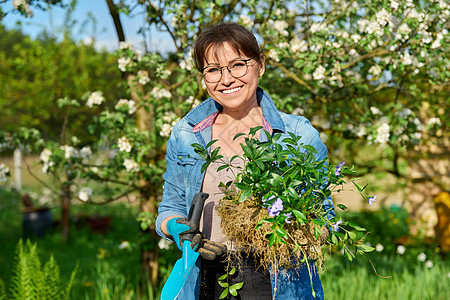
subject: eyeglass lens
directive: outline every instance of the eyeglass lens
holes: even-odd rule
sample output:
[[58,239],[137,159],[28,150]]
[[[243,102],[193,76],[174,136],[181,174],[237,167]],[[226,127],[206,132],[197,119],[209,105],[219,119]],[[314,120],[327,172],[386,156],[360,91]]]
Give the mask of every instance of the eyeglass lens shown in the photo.
[[222,70],[223,68],[227,68],[230,73],[234,78],[238,78],[244,76],[247,72],[247,65],[246,61],[235,61],[224,67],[213,67],[213,66],[205,68],[204,72],[203,72],[205,80],[211,83],[217,82],[221,80],[222,74]]

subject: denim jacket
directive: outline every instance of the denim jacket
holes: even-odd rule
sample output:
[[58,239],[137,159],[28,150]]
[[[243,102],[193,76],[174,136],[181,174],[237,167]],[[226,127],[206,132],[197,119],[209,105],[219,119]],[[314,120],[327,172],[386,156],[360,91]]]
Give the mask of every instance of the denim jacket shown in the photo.
[[[187,216],[194,195],[201,190],[204,175],[201,171],[202,161],[191,145],[196,142],[205,147],[211,140],[211,124],[204,124],[206,119],[221,110],[222,106],[210,98],[192,110],[174,126],[168,142],[166,155],[167,167],[164,177],[164,188],[162,201],[159,205],[158,214],[156,221],[156,230],[159,235],[167,239],[161,231],[161,224],[164,219],[173,215]],[[318,152],[316,159],[320,160],[326,157],[327,149],[320,139],[318,131],[314,129],[308,120],[301,116],[291,115],[278,111],[269,95],[263,89],[257,88],[257,99],[262,110],[264,127],[273,134],[278,132],[282,133],[282,139],[288,136],[287,132],[291,132],[302,137],[300,142],[314,147]],[[313,286],[316,294],[316,298],[312,296],[311,286],[308,269],[302,266],[278,273],[276,282],[277,286],[276,299],[316,299],[323,299],[323,291],[318,274],[313,265],[311,268],[313,279]],[[198,299],[200,284],[200,270],[201,258],[194,267],[177,299],[188,300]],[[331,198],[323,202],[323,209],[329,212],[329,217],[335,217]],[[273,288],[275,285],[275,277],[271,274]],[[268,139],[265,135],[260,134],[260,140]]]

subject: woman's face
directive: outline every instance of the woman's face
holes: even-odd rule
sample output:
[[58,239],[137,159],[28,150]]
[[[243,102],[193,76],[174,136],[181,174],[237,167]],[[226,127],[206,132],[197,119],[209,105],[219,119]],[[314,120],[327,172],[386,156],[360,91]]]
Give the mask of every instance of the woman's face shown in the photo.
[[[247,65],[248,67],[247,73],[243,77],[235,78],[228,72],[227,68],[222,68],[222,76],[219,82],[213,83],[205,81],[208,93],[212,98],[223,106],[224,111],[231,112],[237,111],[242,112],[243,110],[248,112],[249,110],[257,105],[256,91],[259,77],[264,74],[264,57],[262,56],[248,61]],[[236,60],[249,59],[250,57],[243,56],[236,52],[227,42],[222,45],[210,47],[207,53],[204,66],[214,66],[223,67],[227,66],[232,62]]]

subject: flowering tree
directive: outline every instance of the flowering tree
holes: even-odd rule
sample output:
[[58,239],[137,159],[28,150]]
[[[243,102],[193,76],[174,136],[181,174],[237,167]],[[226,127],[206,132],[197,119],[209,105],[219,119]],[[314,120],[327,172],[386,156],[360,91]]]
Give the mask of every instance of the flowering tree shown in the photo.
[[[443,108],[448,98],[448,28],[449,4],[443,0],[433,1],[392,0],[382,1],[307,1],[300,4],[296,1],[217,0],[213,1],[162,0],[158,1],[107,1],[119,38],[118,67],[125,75],[129,95],[127,99],[117,99],[115,110],[102,110],[103,97],[100,91],[87,94],[85,100],[62,100],[61,105],[87,105],[93,109],[100,110],[100,114],[88,128],[92,134],[97,134],[111,149],[110,156],[90,155],[102,148],[83,150],[76,139],[67,145],[49,144],[41,145],[43,165],[47,172],[69,171],[71,182],[81,179],[79,199],[93,202],[89,182],[95,181],[105,183],[110,201],[137,190],[141,203],[140,221],[152,228],[158,200],[162,191],[162,176],[165,166],[165,145],[171,129],[176,121],[208,95],[200,73],[194,68],[190,49],[197,34],[204,28],[222,21],[234,21],[242,24],[255,33],[267,58],[267,71],[261,82],[283,111],[307,115],[327,140],[329,149],[338,149],[341,144],[350,149],[352,162],[366,166],[368,171],[378,167],[379,160],[367,161],[358,157],[359,150],[369,143],[371,152],[384,159],[388,152],[391,163],[385,169],[401,177],[398,164],[402,155],[425,141],[425,137],[443,135],[447,126]],[[119,15],[144,11],[147,21],[143,30],[152,25],[169,34],[173,41],[176,52],[166,57],[158,53],[143,53],[125,41]],[[144,260],[152,275],[153,285],[157,282],[157,256],[156,237],[154,237]],[[39,1],[14,1],[21,13],[30,15],[27,10]]]

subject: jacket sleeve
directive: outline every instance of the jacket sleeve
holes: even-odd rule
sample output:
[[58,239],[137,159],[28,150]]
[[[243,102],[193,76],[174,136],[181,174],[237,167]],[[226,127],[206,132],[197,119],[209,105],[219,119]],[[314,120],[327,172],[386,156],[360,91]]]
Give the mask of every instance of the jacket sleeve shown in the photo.
[[166,171],[163,176],[164,181],[162,201],[159,205],[158,214],[156,221],[156,231],[161,237],[168,238],[161,232],[161,223],[168,217],[176,215],[179,215],[183,217],[187,217],[185,184],[182,171],[178,163],[177,139],[176,135],[177,131],[177,126],[175,126],[169,138],[167,146],[167,150],[165,158],[167,163]]
[[[327,157],[328,152],[327,148],[321,140],[319,132],[315,129],[307,119],[301,116],[297,124],[296,131],[296,135],[302,136],[301,141],[306,144],[313,146],[318,152],[315,156],[317,161],[322,160]],[[334,207],[333,202],[331,197],[329,197],[322,202],[322,207],[325,212],[327,212],[327,218],[331,219],[337,216],[334,211]]]

